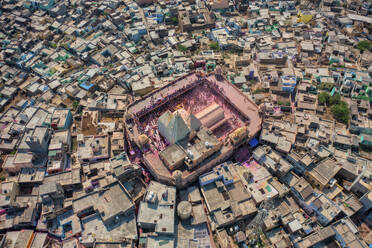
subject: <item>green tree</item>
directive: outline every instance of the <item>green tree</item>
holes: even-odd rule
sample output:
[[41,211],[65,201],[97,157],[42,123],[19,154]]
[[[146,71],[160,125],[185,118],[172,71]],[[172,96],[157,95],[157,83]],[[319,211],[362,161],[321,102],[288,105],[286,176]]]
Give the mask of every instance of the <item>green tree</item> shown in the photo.
[[212,42],[214,43],[211,43],[208,45],[210,49],[218,51],[219,50],[219,46],[217,42]]
[[78,105],[79,107],[79,102],[78,101],[74,101],[73,104],[72,104],[74,109],[77,109]]
[[178,24],[178,18],[176,17],[172,17],[171,19],[174,25],[175,23],[175,25]]
[[324,90],[331,91],[334,85],[333,83],[323,83],[320,85],[320,89]]
[[349,107],[347,103],[343,101],[339,102],[341,103],[332,106],[331,109],[332,114],[335,119],[340,122],[347,124],[349,120],[350,114],[350,112]]
[[187,51],[187,47],[183,45],[179,44],[177,46],[177,50],[180,51],[184,52]]
[[371,47],[371,42],[367,40],[363,40],[361,41],[357,44],[356,48],[363,51],[365,50],[369,50]]
[[267,92],[267,90],[262,88],[256,88],[258,89],[254,90],[252,94],[258,94]]
[[290,102],[288,101],[278,101],[278,105],[283,106],[290,106]]
[[341,98],[340,94],[336,94],[332,96],[329,98],[329,104],[330,106],[337,105],[341,102]]
[[328,92],[321,92],[318,96],[318,100],[319,104],[324,105],[329,103],[330,96]]

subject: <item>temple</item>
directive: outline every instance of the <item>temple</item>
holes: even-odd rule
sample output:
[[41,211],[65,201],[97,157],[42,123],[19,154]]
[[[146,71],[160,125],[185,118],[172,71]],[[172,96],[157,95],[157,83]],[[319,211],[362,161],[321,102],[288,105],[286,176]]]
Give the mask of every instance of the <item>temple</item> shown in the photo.
[[154,177],[161,182],[179,187],[184,187],[197,180],[199,176],[229,158],[237,148],[255,138],[261,127],[262,122],[257,105],[249,99],[233,85],[220,75],[216,73],[205,75],[195,72],[182,77],[130,104],[125,114],[126,128],[126,133],[128,137],[128,148],[131,159],[137,162],[143,162]]

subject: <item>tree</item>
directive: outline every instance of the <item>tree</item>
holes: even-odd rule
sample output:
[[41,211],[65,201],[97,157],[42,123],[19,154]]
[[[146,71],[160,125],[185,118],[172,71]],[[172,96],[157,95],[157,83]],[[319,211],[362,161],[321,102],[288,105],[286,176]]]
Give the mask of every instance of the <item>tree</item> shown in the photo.
[[211,43],[208,45],[210,49],[218,51],[219,50],[219,46],[217,42],[212,42],[214,43]]
[[278,101],[278,105],[281,106],[290,106],[290,101]]
[[334,85],[333,83],[323,83],[320,85],[320,89],[328,91],[331,91]]
[[79,107],[79,102],[78,101],[74,101],[72,105],[73,105],[73,109],[77,109],[78,105]]
[[341,102],[341,98],[340,94],[336,94],[332,96],[329,98],[329,104],[330,106],[337,105]]
[[349,120],[350,115],[350,111],[347,103],[343,101],[342,101],[338,103],[340,104],[333,105],[331,108],[331,110],[333,117],[338,121],[347,124]]
[[179,44],[177,46],[177,50],[184,52],[187,51],[187,47],[183,45]]
[[174,25],[175,23],[175,25],[178,24],[178,18],[176,17],[172,17],[171,19]]
[[367,40],[363,40],[361,41],[357,44],[356,48],[363,51],[365,50],[369,50],[371,47],[371,42]]
[[262,88],[256,88],[258,89],[254,90],[252,94],[258,94],[262,93],[267,92],[267,90]]
[[318,100],[319,104],[324,105],[329,103],[329,100],[330,96],[328,92],[321,92],[318,96]]

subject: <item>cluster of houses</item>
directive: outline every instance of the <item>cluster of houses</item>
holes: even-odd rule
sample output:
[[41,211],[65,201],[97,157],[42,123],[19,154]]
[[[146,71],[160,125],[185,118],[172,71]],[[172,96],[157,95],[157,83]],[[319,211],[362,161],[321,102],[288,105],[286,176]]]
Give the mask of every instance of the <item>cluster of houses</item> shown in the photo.
[[[240,0],[180,1],[126,0],[120,1],[62,0],[3,0],[0,7],[0,247],[20,248],[59,247],[63,248],[82,247],[263,247],[368,247],[372,242],[372,109],[372,49],[372,2],[357,0],[285,0]],[[145,119],[131,117],[127,109],[133,102],[144,109],[143,102],[162,102],[162,98],[154,99],[148,93],[164,91],[167,95],[167,85],[177,85],[176,80],[194,80],[200,84],[204,76],[213,85],[233,86],[239,99],[250,100],[251,108],[231,108],[234,98],[224,93],[213,111],[205,111],[202,119],[219,119],[221,125],[210,131],[212,124],[189,129],[179,140],[172,136],[181,132],[177,125],[170,121],[174,117],[181,125],[182,106],[176,106],[164,115],[150,113],[151,126],[164,125],[159,133],[149,128],[128,134]],[[166,166],[152,172],[139,155],[150,151],[156,156],[154,137],[163,151],[160,155]],[[219,128],[245,121],[245,126],[225,135],[231,140],[223,139]],[[258,113],[255,117],[238,119],[242,111]],[[141,140],[150,147],[136,147],[129,140]],[[186,184],[177,183],[177,174],[191,179]],[[190,123],[198,123],[197,114],[189,112]],[[262,119],[254,134],[247,128]],[[153,179],[165,174],[171,183]],[[201,159],[195,156],[204,149],[209,153]],[[213,162],[217,153],[221,153],[224,161]],[[200,169],[203,160],[212,165],[207,169]],[[196,86],[188,81],[184,91]],[[180,142],[186,137],[194,137],[184,143]],[[228,150],[230,141],[235,150]]]

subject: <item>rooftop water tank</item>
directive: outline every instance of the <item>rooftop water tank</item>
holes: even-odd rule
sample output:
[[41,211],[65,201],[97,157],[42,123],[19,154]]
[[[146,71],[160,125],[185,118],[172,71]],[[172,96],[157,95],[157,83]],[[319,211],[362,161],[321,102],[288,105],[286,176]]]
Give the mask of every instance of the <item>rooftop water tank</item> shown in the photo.
[[192,206],[190,202],[186,201],[181,201],[178,205],[177,210],[178,216],[182,219],[180,220],[185,220],[189,218],[191,216],[192,210]]

